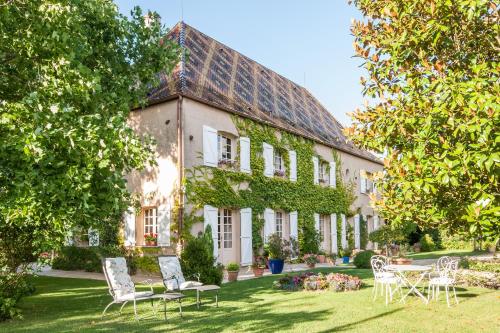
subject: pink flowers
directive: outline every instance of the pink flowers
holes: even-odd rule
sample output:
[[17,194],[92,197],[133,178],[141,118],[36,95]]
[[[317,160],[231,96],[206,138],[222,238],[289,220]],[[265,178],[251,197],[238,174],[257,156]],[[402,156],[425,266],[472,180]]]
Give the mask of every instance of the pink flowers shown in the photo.
[[332,273],[325,275],[321,273],[316,274],[312,272],[308,272],[293,276],[287,275],[273,282],[273,288],[292,291],[305,290],[310,291],[325,290],[329,290],[337,292],[356,290],[360,289],[362,282],[359,277],[338,273]]

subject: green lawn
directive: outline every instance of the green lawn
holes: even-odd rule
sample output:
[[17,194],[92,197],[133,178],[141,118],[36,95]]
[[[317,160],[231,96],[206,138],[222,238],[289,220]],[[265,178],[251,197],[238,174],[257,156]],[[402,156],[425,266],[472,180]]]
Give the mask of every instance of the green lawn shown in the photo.
[[[132,315],[132,307],[127,305],[123,316],[117,315],[118,306],[112,307],[109,316],[102,321],[99,314],[110,299],[104,282],[87,280],[39,277],[35,279],[37,290],[36,294],[25,299],[22,304],[25,320],[15,320],[0,324],[0,332],[62,332],[119,331],[123,332],[170,331],[201,332],[218,331],[232,332],[237,331],[268,332],[284,331],[305,332],[350,331],[367,332],[498,332],[500,327],[500,291],[476,288],[458,289],[460,305],[447,308],[445,300],[425,306],[419,299],[412,297],[404,304],[395,302],[386,307],[381,297],[374,303],[371,299],[372,283],[370,271],[344,268],[321,269],[321,271],[339,271],[360,276],[367,286],[360,291],[344,293],[324,292],[285,292],[271,289],[272,281],[277,277],[267,277],[227,284],[222,287],[220,307],[215,309],[210,303],[203,306],[202,310],[196,310],[192,297],[184,300],[184,318],[180,318],[173,303],[169,305],[169,321],[165,322],[159,319],[151,318],[135,322]],[[151,315],[150,304],[144,302],[140,307],[140,315]]]
[[485,253],[485,251],[462,250],[450,250],[446,249],[448,250],[444,250],[429,252],[411,253],[407,255],[409,257],[413,259],[436,259],[442,256],[452,256],[456,257],[471,256],[477,255]]

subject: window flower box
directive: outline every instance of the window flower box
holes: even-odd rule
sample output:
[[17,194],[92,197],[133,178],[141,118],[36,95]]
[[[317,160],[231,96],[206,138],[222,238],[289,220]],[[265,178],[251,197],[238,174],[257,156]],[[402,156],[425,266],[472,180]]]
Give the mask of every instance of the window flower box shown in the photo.
[[144,235],[145,243],[146,246],[157,246],[157,234],[155,233],[149,233]]
[[234,169],[237,167],[236,162],[236,161],[228,159],[219,159],[218,163],[218,167],[224,169]]
[[284,178],[286,174],[285,171],[286,170],[274,170],[274,176],[280,177]]

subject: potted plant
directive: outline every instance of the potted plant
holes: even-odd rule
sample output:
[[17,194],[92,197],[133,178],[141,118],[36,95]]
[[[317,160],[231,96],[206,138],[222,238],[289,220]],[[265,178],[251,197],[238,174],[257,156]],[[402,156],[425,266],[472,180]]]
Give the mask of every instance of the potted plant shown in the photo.
[[416,254],[417,253],[421,252],[421,244],[418,242],[414,244],[413,246],[413,250]]
[[320,251],[317,256],[318,262],[319,263],[326,263],[326,256],[324,251]]
[[255,259],[254,263],[252,265],[252,269],[255,277],[261,277],[263,274],[266,267],[266,262],[264,258],[260,256],[257,256]]
[[331,265],[331,266],[335,266],[336,263],[337,255],[333,253],[326,255],[326,259],[327,263]]
[[304,261],[310,269],[315,268],[315,265],[318,261],[317,255],[313,254],[309,254],[309,255],[304,256]]
[[233,282],[237,280],[238,275],[240,266],[236,263],[232,262],[226,266],[226,268],[228,275],[228,280],[229,282]]
[[157,246],[157,234],[155,233],[146,233],[144,236],[146,246]]
[[266,245],[267,250],[269,254],[269,267],[272,274],[280,274],[283,269],[285,259],[289,258],[290,254],[290,242],[281,238],[278,234],[274,233],[269,236],[268,241]]
[[399,249],[399,255],[391,259],[391,262],[396,265],[408,265],[412,263],[412,259],[406,257],[407,249],[407,247],[405,246],[400,246]]
[[349,259],[352,253],[352,249],[348,248],[344,248],[346,249],[341,249],[339,253],[343,260],[344,265],[349,263]]

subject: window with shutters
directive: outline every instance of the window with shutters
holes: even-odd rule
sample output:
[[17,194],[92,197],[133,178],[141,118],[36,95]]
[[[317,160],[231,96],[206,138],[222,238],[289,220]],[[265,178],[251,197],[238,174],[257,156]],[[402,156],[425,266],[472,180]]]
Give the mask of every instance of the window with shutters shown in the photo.
[[321,162],[319,166],[319,182],[322,184],[327,184],[329,181],[329,167],[328,163],[324,162]]
[[154,207],[150,208],[145,208],[143,212],[144,222],[143,220],[144,228],[144,234],[157,234],[158,227],[157,224],[157,209]]
[[283,238],[283,213],[281,212],[276,212],[275,215],[275,219],[276,233],[280,236],[278,237]]
[[218,163],[219,167],[227,166],[232,167],[234,166],[233,151],[233,141],[228,135],[222,134],[218,134]]
[[324,215],[320,215],[320,217],[319,224],[320,228],[319,230],[321,239],[325,239],[325,232],[326,216]]
[[274,151],[274,175],[276,176],[283,177],[285,176],[285,172],[284,159],[282,153],[276,149]]
[[224,249],[232,248],[232,239],[233,227],[232,210],[228,209],[220,209],[218,213],[218,244],[219,248],[226,248]]

